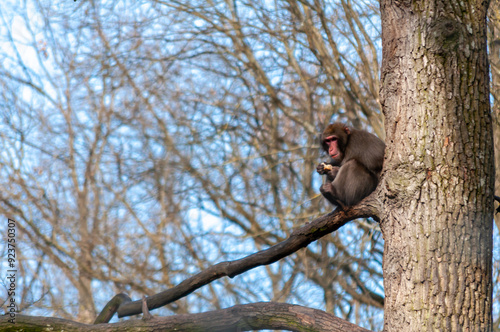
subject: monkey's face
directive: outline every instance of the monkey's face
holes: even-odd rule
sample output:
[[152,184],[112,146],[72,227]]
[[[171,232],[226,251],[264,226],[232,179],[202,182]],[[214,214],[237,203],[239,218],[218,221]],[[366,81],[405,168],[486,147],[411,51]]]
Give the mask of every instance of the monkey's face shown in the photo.
[[323,145],[325,150],[334,161],[338,162],[342,161],[343,157],[343,152],[340,148],[339,143],[339,137],[335,135],[325,137],[323,141]]
[[336,165],[340,164],[344,157],[345,147],[347,142],[348,132],[348,128],[341,124],[338,123],[327,126],[322,135],[322,141],[321,143],[323,148],[328,154],[332,159],[333,163]]

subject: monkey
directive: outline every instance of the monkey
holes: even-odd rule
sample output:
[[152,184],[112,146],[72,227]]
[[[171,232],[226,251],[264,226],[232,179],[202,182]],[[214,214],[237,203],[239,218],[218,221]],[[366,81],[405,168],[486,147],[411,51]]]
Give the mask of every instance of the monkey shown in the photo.
[[327,152],[330,157],[330,161],[326,163],[320,163],[317,167],[317,172],[321,175],[327,175],[327,181],[320,187],[320,191],[325,198],[331,203],[342,208],[355,205],[374,191],[378,184],[380,175],[383,165],[385,149],[385,144],[381,139],[374,135],[363,130],[352,129],[341,123],[335,123],[327,126],[321,136],[321,145],[323,150]]

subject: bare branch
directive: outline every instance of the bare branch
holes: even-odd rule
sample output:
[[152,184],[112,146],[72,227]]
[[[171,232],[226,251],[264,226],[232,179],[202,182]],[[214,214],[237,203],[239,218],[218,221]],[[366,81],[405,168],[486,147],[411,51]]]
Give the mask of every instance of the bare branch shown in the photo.
[[[333,315],[320,310],[290,304],[269,302],[270,303],[256,303],[236,306],[226,309],[195,314],[188,314],[163,317],[157,317],[151,320],[131,320],[110,324],[88,325],[62,319],[19,315],[16,316],[16,329],[25,328],[31,331],[62,330],[69,332],[104,331],[108,332],[119,331],[167,331],[171,330],[182,331],[244,331],[270,329],[277,330],[282,329],[292,331],[355,332],[370,332],[370,331],[348,322]],[[12,323],[8,322],[9,316],[1,316],[0,321],[0,330],[4,331],[14,327]]]
[[[181,298],[206,285],[213,281],[225,276],[233,277],[256,267],[273,263],[305,247],[312,242],[338,229],[350,221],[357,218],[377,217],[378,213],[378,206],[377,201],[373,198],[377,196],[372,194],[356,206],[341,210],[338,209],[326,215],[320,217],[293,232],[288,239],[269,248],[235,261],[226,262],[222,262],[215,265],[182,282],[178,285],[172,288],[152,296],[147,299],[148,309],[153,310],[163,306]],[[125,302],[118,307],[118,313],[119,317],[123,317],[138,314],[142,312],[142,301]],[[103,312],[99,316],[111,317]]]
[[114,314],[118,310],[119,306],[125,302],[130,302],[131,298],[127,295],[123,293],[120,293],[115,296],[108,302],[94,322],[94,324],[98,324],[105,323],[109,322]]

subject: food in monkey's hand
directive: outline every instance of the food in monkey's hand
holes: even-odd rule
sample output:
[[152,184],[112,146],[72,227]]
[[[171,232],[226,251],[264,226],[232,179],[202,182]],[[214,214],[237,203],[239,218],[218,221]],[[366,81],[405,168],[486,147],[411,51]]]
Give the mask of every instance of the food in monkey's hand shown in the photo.
[[330,171],[333,169],[333,166],[329,164],[323,163],[322,164],[325,170]]

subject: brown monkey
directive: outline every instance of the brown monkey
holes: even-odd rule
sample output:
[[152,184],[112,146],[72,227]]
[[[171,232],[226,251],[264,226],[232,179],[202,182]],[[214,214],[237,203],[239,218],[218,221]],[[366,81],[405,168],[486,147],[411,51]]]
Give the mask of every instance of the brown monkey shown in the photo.
[[385,143],[375,135],[362,130],[350,129],[346,125],[339,123],[335,123],[327,126],[321,137],[321,144],[323,149],[327,152],[331,159],[329,163],[322,163],[317,166],[317,172],[322,175],[327,175],[327,182],[321,186],[320,190],[324,197],[333,204],[341,207],[354,205],[360,202],[364,198],[374,191],[378,184],[380,173],[382,169],[385,149]]

